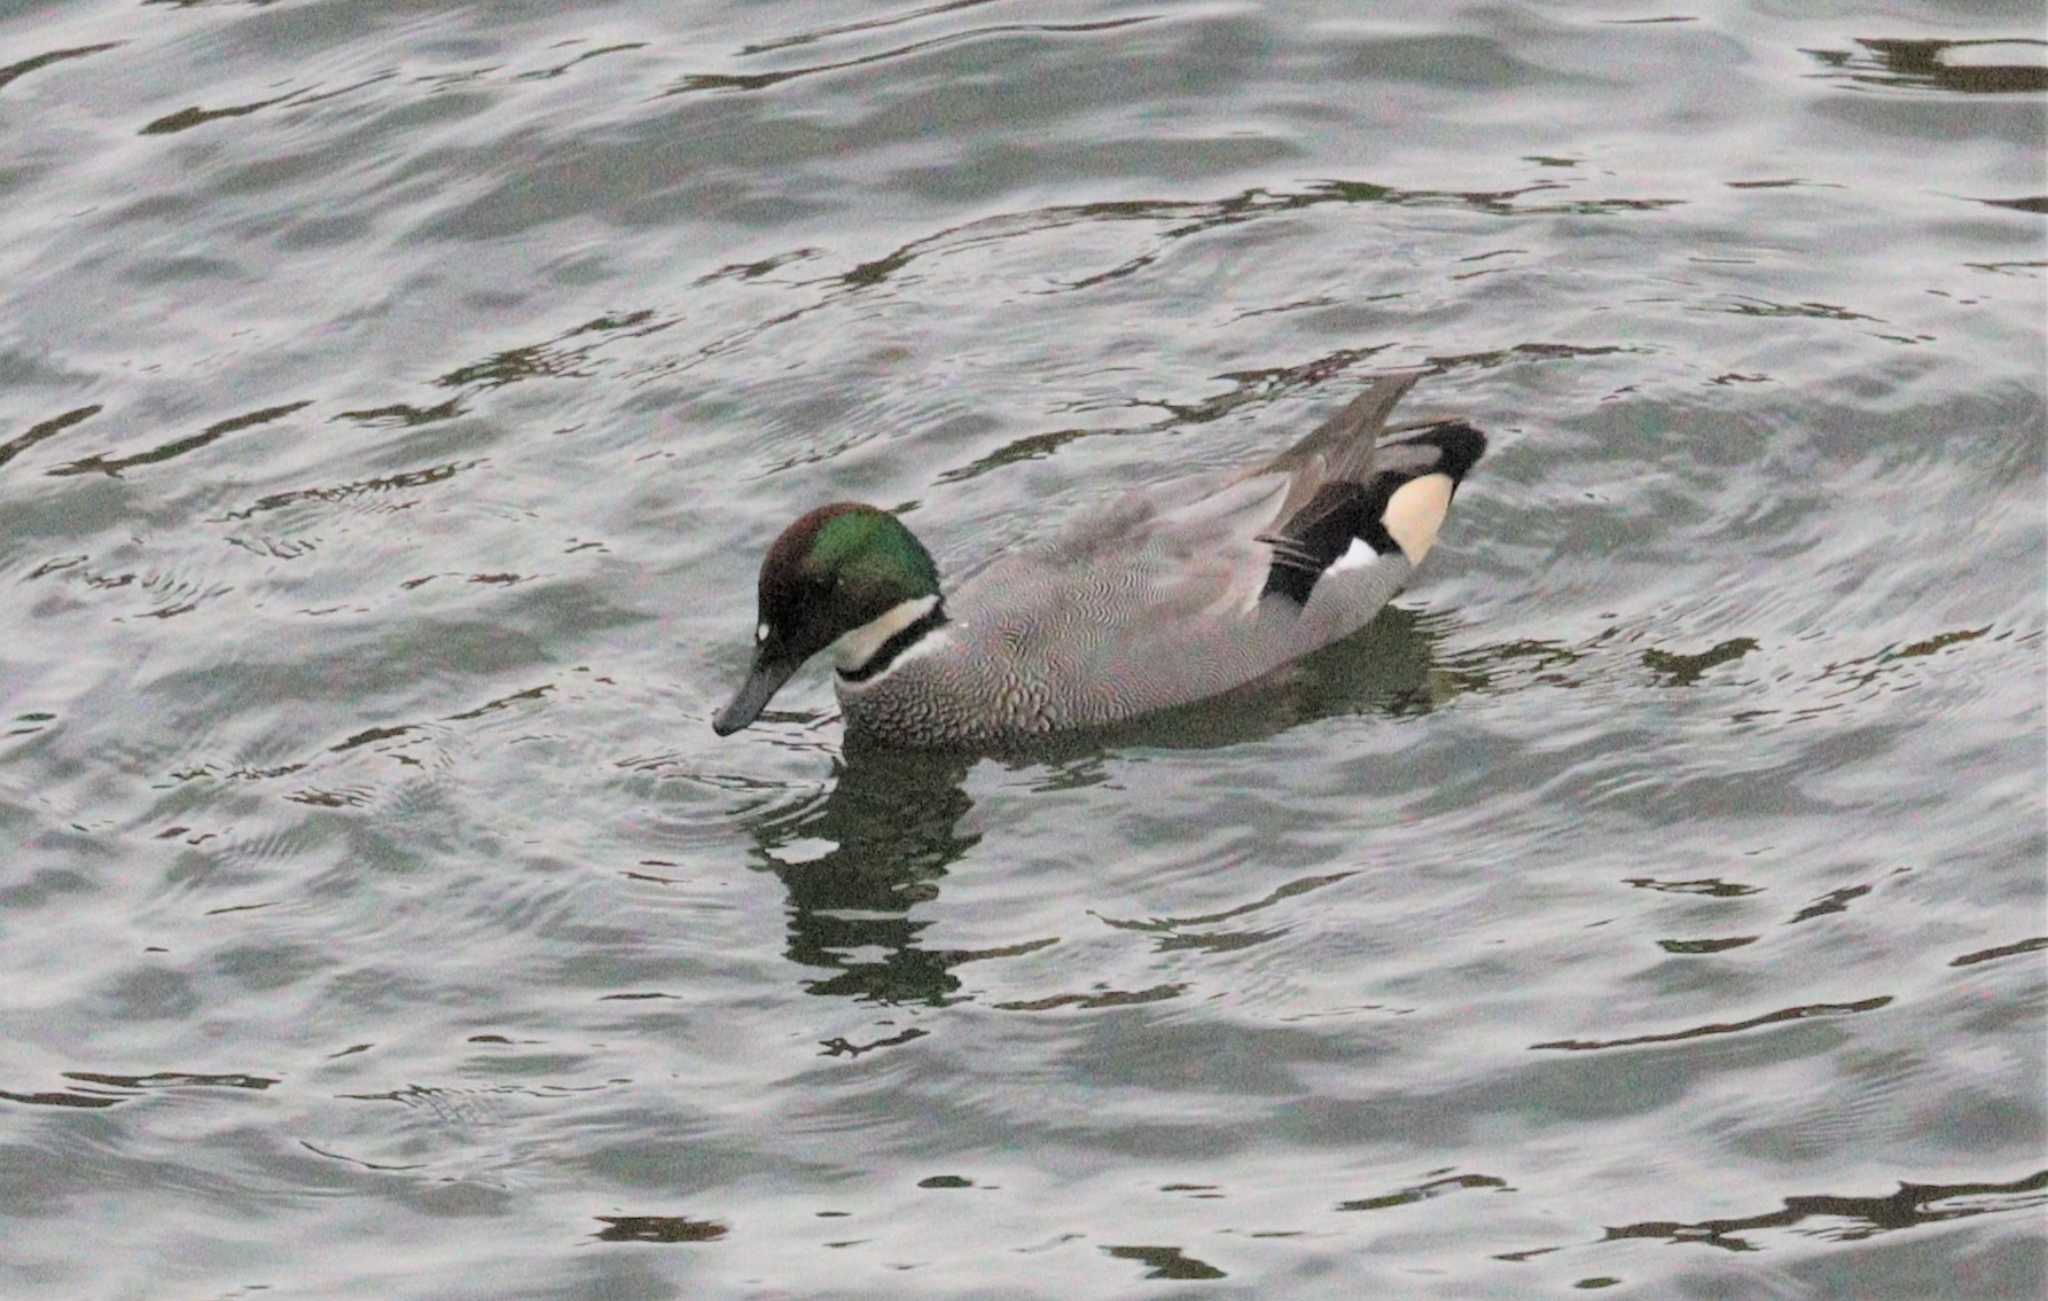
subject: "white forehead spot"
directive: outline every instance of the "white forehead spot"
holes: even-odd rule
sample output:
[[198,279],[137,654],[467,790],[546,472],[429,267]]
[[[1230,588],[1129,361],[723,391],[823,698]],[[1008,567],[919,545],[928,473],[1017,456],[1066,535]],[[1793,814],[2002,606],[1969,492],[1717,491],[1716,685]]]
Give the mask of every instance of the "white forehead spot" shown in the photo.
[[756,642],[766,641],[770,633],[770,627],[768,623],[764,621],[758,625],[756,632]]

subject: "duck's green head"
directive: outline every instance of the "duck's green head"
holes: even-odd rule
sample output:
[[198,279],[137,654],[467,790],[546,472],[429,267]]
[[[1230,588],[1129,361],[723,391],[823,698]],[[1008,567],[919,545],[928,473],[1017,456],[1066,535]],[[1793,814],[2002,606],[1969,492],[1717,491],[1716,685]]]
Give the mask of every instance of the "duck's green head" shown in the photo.
[[839,641],[841,671],[858,675],[892,637],[938,611],[939,574],[928,552],[895,516],[865,504],[839,503],[816,509],[790,525],[771,547],[760,569],[754,657],[751,672],[733,700],[712,722],[718,735],[728,735],[754,722],[773,695],[809,657]]

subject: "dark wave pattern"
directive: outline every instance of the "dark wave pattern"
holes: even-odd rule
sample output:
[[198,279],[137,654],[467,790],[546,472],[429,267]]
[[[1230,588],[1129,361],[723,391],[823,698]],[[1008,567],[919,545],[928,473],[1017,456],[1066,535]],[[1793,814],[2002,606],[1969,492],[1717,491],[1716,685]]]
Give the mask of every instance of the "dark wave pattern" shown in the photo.
[[[439,0],[75,0],[0,13],[0,1175],[0,1296],[1062,1296],[2043,1295],[2048,1075],[2048,597],[2045,588],[2048,63],[2038,4],[2002,0],[1909,17],[1804,5],[1160,4],[1137,0],[461,5]],[[707,724],[745,666],[758,555],[799,512],[844,497],[900,509],[955,576],[1117,489],[1266,456],[1393,367],[1427,367],[1411,415],[1469,419],[1492,439],[1415,587],[1367,631],[1252,691],[1034,753],[978,760],[847,752],[823,673],[800,676],[754,729],[719,743]]]

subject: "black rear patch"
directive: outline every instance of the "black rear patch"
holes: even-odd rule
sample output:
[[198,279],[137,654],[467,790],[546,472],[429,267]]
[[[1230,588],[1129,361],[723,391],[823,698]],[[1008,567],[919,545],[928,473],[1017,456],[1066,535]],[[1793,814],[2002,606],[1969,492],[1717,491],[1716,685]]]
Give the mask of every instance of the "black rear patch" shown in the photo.
[[1276,593],[1305,606],[1318,579],[1359,540],[1383,557],[1399,549],[1383,523],[1389,499],[1401,486],[1428,473],[1446,473],[1456,486],[1487,449],[1484,433],[1461,421],[1447,421],[1380,445],[1377,458],[1382,462],[1365,483],[1329,481],[1276,532],[1260,536],[1274,548],[1274,556],[1261,597]]
[[1309,503],[1296,512],[1277,534],[1264,535],[1276,552],[1261,596],[1278,593],[1304,606],[1319,576],[1349,549],[1353,541],[1361,538],[1380,554],[1395,545],[1381,521],[1390,487],[1376,493],[1378,475],[1374,486],[1352,482],[1323,483]]
[[1426,444],[1440,449],[1442,459],[1430,472],[1446,473],[1457,485],[1488,449],[1485,433],[1462,421],[1448,421],[1430,427],[1387,446]]

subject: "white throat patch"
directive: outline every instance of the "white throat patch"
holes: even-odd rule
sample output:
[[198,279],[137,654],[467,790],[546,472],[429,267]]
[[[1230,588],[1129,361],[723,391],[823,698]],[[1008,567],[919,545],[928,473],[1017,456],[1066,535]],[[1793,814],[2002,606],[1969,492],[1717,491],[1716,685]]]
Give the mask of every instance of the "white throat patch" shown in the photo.
[[841,672],[857,672],[866,666],[887,641],[929,613],[940,601],[936,594],[899,602],[879,617],[842,635],[832,646],[835,666]]

